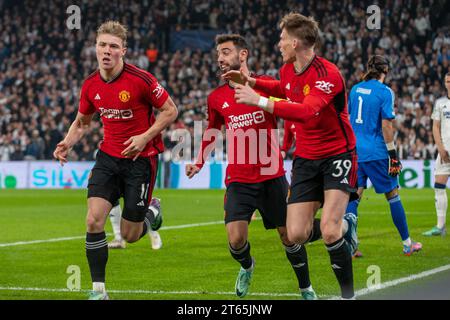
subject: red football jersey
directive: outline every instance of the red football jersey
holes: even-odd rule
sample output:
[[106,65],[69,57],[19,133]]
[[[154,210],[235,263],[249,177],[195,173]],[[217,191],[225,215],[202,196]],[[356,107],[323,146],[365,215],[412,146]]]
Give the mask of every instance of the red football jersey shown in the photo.
[[287,63],[280,69],[280,81],[274,80],[270,81],[257,79],[255,89],[259,89],[278,97],[285,97],[290,101],[280,101],[274,102],[274,115],[296,122],[296,149],[294,155],[309,159],[322,159],[346,152],[354,149],[356,140],[348,118],[347,97],[344,79],[335,65],[323,58],[315,56],[310,63],[301,73],[296,73],[293,63]]
[[[126,158],[120,154],[128,146],[123,143],[133,136],[141,134],[148,130],[155,121],[153,107],[160,108],[166,101],[169,95],[166,91],[150,73],[130,64],[124,63],[124,67],[121,73],[114,79],[108,82],[102,79],[99,70],[90,75],[83,83],[80,96],[79,112],[86,115],[99,111],[104,129],[104,137],[100,149],[109,155],[120,158]],[[147,157],[163,152],[164,147],[160,133],[146,145],[140,156]]]
[[293,143],[296,138],[296,127],[295,122],[287,120],[285,120],[284,123],[284,130],[283,143],[281,149],[281,150],[286,152],[289,151],[292,146]]
[[[234,98],[235,90],[229,84],[224,84],[213,91],[208,97],[208,118],[209,122],[207,130],[214,129],[221,129],[224,124],[227,131],[227,147],[228,165],[226,171],[225,184],[227,185],[232,182],[251,183],[256,183],[279,177],[285,174],[283,163],[278,143],[277,124],[275,116],[262,110],[258,107],[253,107],[237,103]],[[213,142],[205,138],[205,130],[198,159],[196,164],[200,169],[206,161],[203,157],[205,148]],[[260,78],[273,79],[266,76],[260,76]]]

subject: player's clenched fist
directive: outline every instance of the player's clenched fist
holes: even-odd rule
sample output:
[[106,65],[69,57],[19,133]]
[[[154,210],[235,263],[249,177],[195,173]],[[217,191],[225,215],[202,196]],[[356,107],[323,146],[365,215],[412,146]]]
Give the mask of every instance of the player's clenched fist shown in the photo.
[[187,164],[185,168],[186,175],[187,175],[189,179],[190,179],[200,171],[200,169],[195,165],[191,164]]

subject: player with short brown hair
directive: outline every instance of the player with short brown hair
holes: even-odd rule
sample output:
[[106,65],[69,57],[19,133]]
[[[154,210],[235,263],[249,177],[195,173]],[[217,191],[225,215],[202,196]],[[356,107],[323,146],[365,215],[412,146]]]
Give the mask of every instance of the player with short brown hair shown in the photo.
[[[154,215],[148,208],[152,187],[149,182],[155,173],[154,158],[163,148],[160,132],[177,118],[177,108],[165,90],[151,74],[123,61],[126,51],[126,28],[118,22],[110,21],[99,26],[96,42],[96,53],[99,69],[86,78],[82,86],[78,113],[66,136],[57,146],[53,155],[62,164],[68,161],[67,157],[70,150],[83,136],[88,128],[95,113],[99,112],[103,125],[104,137],[88,182],[88,201],[86,245],[86,253],[94,288],[88,299],[95,300],[109,299],[105,287],[105,271],[108,258],[108,249],[104,227],[107,216],[113,206],[120,197],[124,197],[124,206],[121,225],[121,234],[127,242],[135,242],[147,233],[154,219]],[[160,111],[157,118],[152,117],[154,107]]]

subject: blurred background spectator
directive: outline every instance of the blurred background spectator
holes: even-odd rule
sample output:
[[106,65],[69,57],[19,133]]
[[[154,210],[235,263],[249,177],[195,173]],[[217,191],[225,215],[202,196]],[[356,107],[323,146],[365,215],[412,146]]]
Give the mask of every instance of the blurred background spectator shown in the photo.
[[[381,30],[369,30],[366,26],[367,8],[374,1],[320,1],[218,0],[214,1],[198,0],[95,1],[84,1],[78,4],[81,10],[81,30],[70,30],[66,27],[67,7],[73,3],[65,0],[41,1],[0,0],[0,160],[32,160],[51,159],[54,148],[63,137],[77,113],[79,92],[83,79],[97,67],[95,52],[95,32],[100,23],[108,19],[117,19],[129,27],[127,61],[153,73],[170,94],[179,108],[179,118],[164,133],[165,146],[170,150],[176,144],[169,139],[175,129],[188,129],[193,135],[194,121],[202,121],[206,127],[206,96],[219,84],[214,45],[214,35],[218,33],[239,33],[245,36],[252,48],[248,66],[255,72],[276,76],[282,63],[277,46],[279,38],[278,22],[283,15],[291,11],[298,11],[315,17],[319,22],[322,32],[321,55],[337,64],[343,73],[349,88],[359,80],[369,55],[382,54],[388,56],[394,68],[386,80],[396,93],[397,127],[396,141],[401,159],[428,159],[436,157],[436,150],[431,132],[432,122],[430,117],[435,99],[445,94],[442,83],[444,74],[450,70],[449,0],[418,0],[412,1],[390,0],[377,2],[381,9]],[[100,122],[94,120],[90,133],[73,150],[70,156],[72,160],[92,160],[103,133]],[[170,153],[166,152],[162,158],[170,161]]]

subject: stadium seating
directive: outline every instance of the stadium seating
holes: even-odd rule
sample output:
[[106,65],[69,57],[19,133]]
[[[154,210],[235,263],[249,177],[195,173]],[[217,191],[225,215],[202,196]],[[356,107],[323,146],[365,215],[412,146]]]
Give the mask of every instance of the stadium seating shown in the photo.
[[[183,30],[195,30],[206,34],[226,32],[242,33],[253,46],[249,63],[251,70],[276,76],[281,62],[276,46],[279,38],[278,21],[286,12],[295,11],[314,16],[319,22],[323,33],[320,54],[336,63],[343,72],[349,88],[359,80],[369,55],[375,53],[387,55],[392,60],[393,70],[388,79],[397,96],[398,127],[397,142],[401,159],[432,159],[437,154],[431,131],[431,113],[435,99],[444,94],[442,83],[443,75],[450,70],[450,42],[449,29],[445,22],[449,19],[449,2],[444,0],[426,1],[389,1],[390,6],[382,9],[381,30],[366,29],[367,7],[372,1],[278,1],[258,0],[250,2],[229,0],[153,1],[137,2],[130,0],[104,2],[90,1],[81,3],[81,30],[69,30],[66,26],[68,1],[20,1],[0,0],[0,160],[51,159],[56,144],[67,130],[77,111],[79,90],[83,79],[96,68],[95,47],[95,29],[105,19],[118,19],[129,27],[128,51],[126,60],[152,72],[172,96],[180,111],[178,119],[164,134],[165,146],[170,149],[173,145],[169,138],[172,131],[177,128],[193,129],[194,120],[204,120],[207,94],[219,84],[212,40],[209,49],[203,41],[199,49],[174,46],[173,39],[193,34]],[[91,160],[102,135],[101,125],[96,120],[88,136],[75,147],[71,156],[71,160]]]

